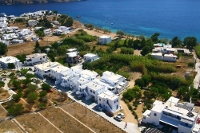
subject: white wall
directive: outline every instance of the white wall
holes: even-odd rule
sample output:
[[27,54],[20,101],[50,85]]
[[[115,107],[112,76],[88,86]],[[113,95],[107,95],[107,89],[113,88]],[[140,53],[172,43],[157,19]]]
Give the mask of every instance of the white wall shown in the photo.
[[34,63],[41,62],[45,62],[49,59],[47,59],[47,55],[42,55],[44,56],[36,56],[33,58],[31,58],[25,61],[25,64],[28,65],[33,65]]
[[[98,97],[97,103],[99,104],[97,105],[101,105],[101,107],[105,108],[105,109],[114,113],[114,111],[115,113],[117,109],[118,109],[120,105],[119,103],[120,101],[119,96],[117,99],[113,100],[108,99],[106,98]],[[109,105],[110,103],[111,109],[107,103],[108,100]]]

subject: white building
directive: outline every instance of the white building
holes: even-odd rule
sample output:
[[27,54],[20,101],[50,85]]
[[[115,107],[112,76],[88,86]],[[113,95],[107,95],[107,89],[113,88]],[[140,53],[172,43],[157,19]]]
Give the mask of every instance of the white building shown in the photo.
[[53,32],[53,34],[59,35],[63,34],[62,30],[58,29],[55,29]]
[[114,93],[121,93],[128,85],[128,81],[127,83],[126,78],[118,74],[113,73],[113,72],[112,72],[107,71],[103,72],[101,79],[101,81],[106,83],[113,87],[114,89],[115,87],[115,92],[113,89]]
[[26,61],[24,63],[27,65],[34,65],[40,63],[47,62],[48,60],[48,58],[46,54],[44,53],[34,53],[36,54],[27,55],[26,57]]
[[151,53],[151,56],[156,59],[161,60],[163,60],[163,54],[161,53]]
[[177,60],[177,56],[172,54],[164,54],[163,56],[163,53],[151,53],[151,56],[156,59],[164,61],[172,62],[176,62]]
[[58,29],[62,31],[62,34],[65,34],[70,33],[69,27],[63,26],[59,26]]
[[50,69],[53,67],[60,65],[58,62],[46,62],[46,63],[35,65],[34,66],[35,75],[36,74],[39,76],[43,78],[48,77],[50,77]]
[[153,124],[157,126],[161,125],[164,126],[168,125],[168,126],[173,128],[173,129],[179,133],[191,133],[191,132],[195,133],[200,132],[199,124],[198,124],[200,121],[199,117],[197,113],[193,112],[193,107],[194,105],[190,103],[179,103],[178,104],[179,100],[178,98],[171,97],[166,101],[168,102],[164,102],[156,100],[153,104],[153,106],[151,110],[147,110],[143,113],[143,117],[142,122],[145,123],[149,123]]
[[11,56],[8,56],[0,58],[0,67],[5,68],[9,67],[8,66],[8,64],[13,63],[14,64],[16,69],[20,69],[22,64],[16,57]]
[[28,23],[29,26],[32,27],[36,25],[37,25],[38,21],[36,20],[29,20]]
[[70,48],[72,49],[68,49],[66,55],[66,62],[71,63],[76,63],[80,62],[81,58],[79,54],[79,53],[76,48]]
[[106,87],[102,85],[95,82],[96,81],[92,81],[87,84],[86,85],[86,90],[84,90],[84,93],[86,97],[84,98],[87,100],[91,98],[93,98],[96,102],[98,99],[98,95],[102,93],[106,88]]
[[106,110],[114,113],[115,112],[120,108],[120,97],[107,90],[105,90],[105,91],[98,95],[98,102],[97,100],[98,105],[102,106],[101,107],[106,109]]
[[102,35],[104,36],[100,36],[99,39],[99,43],[102,44],[107,44],[111,42],[111,37],[106,35]]
[[46,29],[42,32],[44,32],[45,36],[49,36],[53,34],[52,33],[51,29]]
[[176,62],[177,60],[177,56],[172,54],[164,54],[163,59],[163,61]]
[[19,37],[24,38],[27,36],[31,35],[33,33],[28,29],[23,29],[18,33],[19,35]]
[[56,65],[58,66],[51,67],[50,70],[50,76],[53,80],[54,79],[58,80],[60,77],[60,72],[64,70],[68,70],[69,68],[62,65]]
[[99,56],[96,54],[88,53],[84,55],[84,61],[88,62],[92,62],[99,59]]

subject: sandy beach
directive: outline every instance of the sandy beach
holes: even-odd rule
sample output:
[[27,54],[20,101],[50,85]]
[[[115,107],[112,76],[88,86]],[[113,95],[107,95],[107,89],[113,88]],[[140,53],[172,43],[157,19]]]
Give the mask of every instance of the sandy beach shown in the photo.
[[105,33],[102,31],[96,31],[95,29],[91,30],[89,30],[85,28],[83,30],[87,32],[88,34],[99,37],[103,35],[107,35],[111,36],[112,39],[118,36],[117,35],[117,34],[112,32],[110,33]]

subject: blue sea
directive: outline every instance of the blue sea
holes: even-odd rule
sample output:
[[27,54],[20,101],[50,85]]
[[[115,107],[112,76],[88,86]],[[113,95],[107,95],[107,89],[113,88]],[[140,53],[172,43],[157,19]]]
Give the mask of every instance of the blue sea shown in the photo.
[[[60,13],[64,13],[75,18],[77,16],[82,16],[77,19],[83,23],[93,24],[99,27],[108,29],[114,32],[120,30],[128,34],[141,35],[149,37],[156,32],[160,32],[160,38],[165,38],[170,39],[176,36],[180,37],[183,40],[187,36],[195,36],[200,42],[200,0],[89,0],[85,1],[78,2],[60,3],[39,4],[31,5],[26,5],[4,6],[0,6],[0,12],[4,12],[8,15],[19,15],[26,12],[33,12],[39,10],[56,10]],[[113,25],[110,24],[113,23]]]

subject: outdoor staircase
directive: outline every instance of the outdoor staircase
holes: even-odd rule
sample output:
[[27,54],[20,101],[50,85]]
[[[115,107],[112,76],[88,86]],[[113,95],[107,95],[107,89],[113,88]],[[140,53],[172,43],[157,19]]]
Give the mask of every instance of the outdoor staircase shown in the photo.
[[110,106],[109,107],[112,109],[111,105],[109,104],[108,99],[106,103]]

